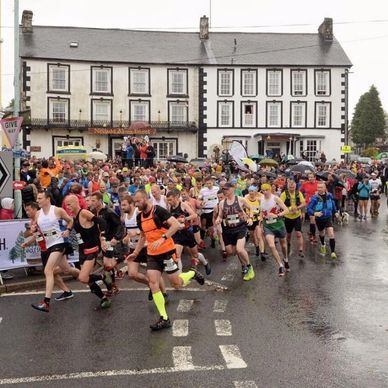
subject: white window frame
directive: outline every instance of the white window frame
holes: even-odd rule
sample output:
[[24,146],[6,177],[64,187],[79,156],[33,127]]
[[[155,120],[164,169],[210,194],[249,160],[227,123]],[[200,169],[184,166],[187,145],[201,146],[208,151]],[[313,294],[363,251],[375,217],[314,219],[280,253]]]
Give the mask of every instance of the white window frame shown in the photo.
[[[242,127],[246,127],[251,128],[256,127],[257,117],[257,106],[256,102],[248,101],[243,101],[241,104],[241,121],[242,119],[241,125]],[[246,107],[247,106],[252,106],[252,112],[251,114],[247,113],[245,113]]]
[[[113,69],[110,67],[92,67],[92,94],[112,94],[112,73]],[[97,82],[99,77],[103,74],[107,75],[106,76],[106,80],[103,81]],[[106,84],[106,88],[101,87],[102,83]]]
[[306,96],[307,94],[307,71],[305,70],[291,70],[291,82],[292,88],[291,92],[292,96]]
[[[49,84],[48,91],[69,93],[70,92],[69,87],[70,67],[69,65],[53,64],[49,64]],[[55,79],[55,74],[58,70],[60,72],[64,75],[63,79],[60,79],[59,82],[63,83],[64,87],[59,87],[55,84],[57,81],[56,77]]]
[[[188,69],[168,69],[168,95],[173,96],[188,96]],[[179,82],[178,78],[182,78]]]
[[231,68],[230,70],[218,70],[218,95],[224,97],[228,97],[233,96],[234,92],[234,72]]
[[[130,75],[130,95],[150,95],[150,85],[149,81],[150,77],[150,69],[146,68],[131,68],[129,69]],[[137,79],[137,77],[143,77],[143,80]]]
[[[316,128],[328,128],[330,127],[331,109],[331,104],[328,102],[316,102],[315,106],[316,124],[315,122]],[[325,115],[323,115],[324,110],[325,111]],[[323,117],[325,117],[325,120],[323,120]]]
[[158,159],[166,159],[166,158],[171,156],[176,155],[176,141],[167,139],[163,141],[164,140],[155,140],[151,139],[150,142],[153,146],[155,151],[155,158]]
[[[140,121],[149,123],[150,121],[150,106],[149,101],[130,101],[130,120],[131,122]],[[143,108],[143,115],[140,115],[140,106],[142,110]]]
[[[291,102],[291,127],[294,128],[301,128],[306,126],[306,103]],[[296,123],[296,121],[297,113],[300,118],[300,124]],[[301,109],[301,114],[299,115],[296,111],[298,110]]]
[[331,83],[330,71],[328,70],[316,70],[315,73],[315,95],[318,96],[330,96],[331,92],[331,88],[330,81]]
[[282,87],[283,89],[282,80],[282,70],[276,69],[270,69],[272,70],[267,70],[267,96],[276,97],[278,97],[282,95]]
[[233,122],[234,122],[233,118],[234,112],[234,105],[232,101],[219,101],[218,104],[218,127],[223,128],[229,128],[233,127]]
[[[241,71],[241,95],[245,97],[253,97],[257,95],[257,71],[253,70],[243,69]],[[247,78],[250,78],[251,77],[250,81],[249,83]]]
[[[101,124],[99,123],[110,125],[112,121],[112,100],[92,100],[92,122],[94,123]],[[105,118],[101,117],[102,113],[98,110],[104,106],[108,108],[106,108],[106,113],[107,113]]]
[[[184,101],[185,102],[180,102],[170,101],[168,105],[169,113],[169,118],[170,126],[176,127],[177,126],[186,126],[188,122],[188,103]],[[180,112],[177,112],[179,108]]]
[[[278,101],[274,101],[276,102],[267,102],[267,127],[270,128],[280,128],[282,125],[282,103]],[[277,109],[277,119],[275,123],[274,118],[275,106]]]
[[[69,120],[69,100],[65,99],[49,98],[49,122],[52,124],[67,124]],[[61,116],[63,111],[63,121],[59,118],[59,114],[61,114]],[[64,108],[60,110],[59,111],[59,107]],[[57,115],[57,117],[54,116]]]

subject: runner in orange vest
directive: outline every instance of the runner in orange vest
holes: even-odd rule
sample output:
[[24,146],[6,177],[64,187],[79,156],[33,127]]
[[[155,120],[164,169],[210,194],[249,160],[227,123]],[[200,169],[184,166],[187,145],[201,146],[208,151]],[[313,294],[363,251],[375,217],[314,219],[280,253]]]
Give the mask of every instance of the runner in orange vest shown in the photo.
[[160,319],[154,324],[150,325],[151,330],[155,331],[172,327],[165,308],[165,300],[159,286],[163,271],[166,271],[168,279],[173,287],[177,289],[187,285],[194,278],[199,284],[204,285],[204,277],[199,271],[193,268],[186,272],[181,273],[176,262],[175,245],[171,236],[179,230],[181,226],[177,220],[165,209],[157,205],[153,206],[147,194],[144,190],[139,190],[135,193],[134,200],[136,206],[140,211],[136,221],[141,232],[139,241],[133,253],[128,256],[128,259],[134,260],[141,251],[146,241],[147,243],[147,276],[149,280],[149,286],[152,292],[153,300],[160,315]]

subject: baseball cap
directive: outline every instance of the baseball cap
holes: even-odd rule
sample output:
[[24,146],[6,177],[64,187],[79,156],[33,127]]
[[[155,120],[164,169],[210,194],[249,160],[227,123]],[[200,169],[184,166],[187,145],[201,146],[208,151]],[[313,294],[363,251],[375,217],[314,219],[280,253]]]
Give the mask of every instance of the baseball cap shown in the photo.
[[125,167],[121,170],[124,172],[128,172],[129,171],[127,167]]
[[115,173],[119,173],[123,172],[119,169],[115,171],[117,172]]
[[109,173],[105,171],[103,174],[103,177],[109,177]]
[[266,183],[262,185],[261,188],[263,190],[271,190],[272,188],[270,184]]
[[251,192],[257,192],[258,190],[259,189],[255,186],[251,185],[250,187],[249,185],[248,191]]

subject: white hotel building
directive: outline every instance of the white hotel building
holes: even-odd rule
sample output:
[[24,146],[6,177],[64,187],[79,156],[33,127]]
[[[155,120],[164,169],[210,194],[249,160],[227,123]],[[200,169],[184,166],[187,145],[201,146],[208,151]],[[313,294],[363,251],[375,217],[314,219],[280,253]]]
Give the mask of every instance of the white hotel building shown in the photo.
[[[347,136],[347,93],[348,71],[352,64],[333,35],[331,19],[325,19],[316,34],[232,33],[209,33],[207,17],[201,18],[200,32],[165,32],[65,27],[32,26],[32,12],[24,11],[20,34],[20,52],[22,67],[22,109],[28,112],[23,131],[23,146],[37,157],[47,157],[54,154],[58,145],[84,145],[89,150],[96,148],[111,155],[120,149],[124,136],[148,134],[160,158],[176,154],[187,155],[188,159],[210,155],[215,144],[227,147],[234,139],[243,143],[249,154],[262,153],[270,149],[273,153],[298,155],[305,150],[312,159],[318,150],[324,151],[328,159],[341,157],[340,150]],[[141,129],[139,122],[148,123],[151,129]]]

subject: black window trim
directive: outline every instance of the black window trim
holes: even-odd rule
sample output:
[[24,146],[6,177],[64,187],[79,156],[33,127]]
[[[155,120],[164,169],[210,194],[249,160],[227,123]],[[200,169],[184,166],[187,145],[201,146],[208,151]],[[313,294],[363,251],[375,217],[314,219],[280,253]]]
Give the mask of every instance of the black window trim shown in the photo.
[[[50,125],[61,125],[68,126],[70,123],[70,98],[63,97],[58,95],[57,97],[49,96],[47,98],[47,123]],[[63,100],[67,102],[68,106],[67,119],[65,123],[54,123],[50,117],[50,101],[52,100],[56,100],[58,101]]]
[[[266,101],[266,128],[270,129],[279,128],[283,128],[283,101],[276,100],[272,100],[270,101]],[[278,127],[272,127],[274,126],[269,127],[268,124],[269,120],[268,116],[269,112],[268,106],[272,103],[280,103],[280,126]]]
[[[247,98],[251,97],[252,98],[257,96],[258,94],[258,69],[246,68],[241,68],[240,75],[240,93],[242,97],[246,97]],[[246,72],[253,72],[256,74],[255,81],[255,94],[253,95],[249,95],[243,94],[243,73],[245,73]]]
[[[240,103],[240,127],[243,128],[257,128],[258,124],[258,102],[256,101],[246,100],[242,100]],[[243,108],[245,104],[250,104],[255,105],[255,119],[253,125],[254,126],[247,126],[243,125]]]
[[[306,69],[302,69],[296,68],[298,69],[290,69],[290,95],[293,97],[307,97],[308,93],[308,70]],[[304,72],[305,74],[305,78],[304,93],[300,95],[298,95],[294,94],[293,85],[293,73],[295,72]]]
[[[136,67],[129,67],[128,70],[128,92],[129,90],[128,96],[135,97],[135,96],[144,97],[151,97],[151,67],[138,66]],[[148,91],[145,93],[132,93],[131,88],[131,70],[147,70],[148,72]]]
[[[217,69],[217,96],[221,98],[233,97],[235,93],[235,69],[231,68],[221,68]],[[232,94],[230,95],[221,95],[220,92],[220,73],[222,72],[231,72],[232,74],[231,80],[232,84]]]
[[[298,101],[290,101],[290,122],[289,124],[290,128],[294,128],[298,129],[303,128],[307,128],[307,109],[308,105],[307,101],[302,101],[296,100]],[[295,105],[298,104],[303,104],[305,107],[305,120],[304,126],[294,126],[293,123],[293,112],[292,108],[294,104]]]
[[[331,77],[331,69],[323,68],[319,68],[321,69],[314,69],[314,95],[319,98],[330,97],[332,93],[331,82],[332,82]],[[318,71],[319,72],[328,72],[329,74],[329,93],[325,95],[317,94],[317,84],[316,79]]]
[[[56,63],[47,63],[47,93],[60,94],[65,95],[69,95],[71,94],[70,89],[70,79],[71,73],[70,68],[71,70],[71,65],[69,64],[58,63],[60,62]],[[50,75],[50,67],[67,67],[68,69],[68,84],[67,91],[61,91],[55,90],[51,88]]]
[[93,98],[89,101],[91,101],[91,116],[90,118],[91,126],[94,126],[93,111],[94,102],[103,102],[108,101],[110,102],[111,114],[110,112],[111,116],[110,121],[108,121],[109,124],[112,128],[113,124],[113,99],[106,98],[102,98]]
[[[314,106],[314,128],[319,129],[331,129],[332,125],[332,102],[330,101],[326,101],[322,100],[324,101],[315,101]],[[318,118],[317,113],[317,104],[324,104],[329,105],[329,114],[328,125],[324,127],[319,127],[317,121]]]
[[[93,96],[113,96],[113,66],[99,65],[97,66],[91,66],[90,75],[90,95]],[[97,92],[93,91],[93,81],[94,81],[93,77],[93,73],[94,73],[93,69],[110,69],[111,77],[111,88],[110,92]]]
[[132,103],[148,103],[148,121],[146,121],[146,123],[150,123],[151,121],[151,101],[149,100],[142,99],[138,98],[140,99],[129,99],[129,118],[128,116],[129,123],[132,123],[132,117],[131,119],[132,109]]
[[[189,98],[189,68],[177,67],[173,67],[175,68],[167,68],[167,98]],[[182,94],[170,93],[170,87],[169,83],[170,77],[170,71],[185,71],[186,73],[186,89],[185,93]]]
[[[281,68],[267,68],[266,71],[266,96],[269,97],[282,97],[283,95],[284,90],[282,89],[284,88],[283,81],[283,69]],[[280,95],[269,95],[269,88],[268,75],[270,71],[276,71],[280,72],[281,76],[280,75],[281,89]]]
[[[234,113],[235,112],[234,105],[235,101],[234,100],[230,100],[224,99],[226,100],[217,100],[217,128],[234,128],[235,124],[235,120]],[[224,126],[220,125],[220,118],[219,116],[220,112],[220,108],[219,108],[221,103],[231,103],[232,105],[232,115],[231,126]]]

